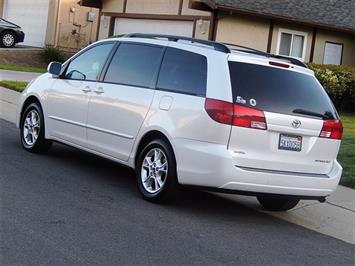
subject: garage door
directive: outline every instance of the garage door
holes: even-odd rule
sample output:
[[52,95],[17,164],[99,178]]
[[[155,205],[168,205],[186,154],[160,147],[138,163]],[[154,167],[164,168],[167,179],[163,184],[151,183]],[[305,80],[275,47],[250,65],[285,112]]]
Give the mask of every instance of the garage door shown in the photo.
[[136,19],[116,18],[115,22],[114,33],[116,35],[131,33],[146,33],[163,34],[178,35],[183,36],[192,37],[193,31],[193,22],[189,21],[182,21],[162,20],[140,19]]
[[45,43],[45,38],[47,26],[48,12],[49,4],[49,0],[5,0],[4,3],[4,18],[22,27],[22,28],[26,35],[24,44],[27,45],[39,47],[43,47]]

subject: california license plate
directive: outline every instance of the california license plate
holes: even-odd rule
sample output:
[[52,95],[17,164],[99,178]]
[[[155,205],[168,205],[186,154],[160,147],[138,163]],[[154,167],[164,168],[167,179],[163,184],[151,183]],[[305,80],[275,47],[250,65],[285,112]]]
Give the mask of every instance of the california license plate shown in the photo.
[[280,134],[279,140],[279,144],[278,148],[281,150],[295,151],[300,152],[302,149],[302,138],[303,137],[299,136],[284,134]]

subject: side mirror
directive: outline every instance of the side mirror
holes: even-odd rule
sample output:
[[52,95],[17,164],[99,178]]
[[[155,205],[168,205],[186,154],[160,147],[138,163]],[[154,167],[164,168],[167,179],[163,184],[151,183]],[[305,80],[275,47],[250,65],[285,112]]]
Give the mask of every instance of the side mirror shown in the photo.
[[52,74],[55,77],[59,77],[61,73],[62,65],[61,63],[57,62],[52,62],[48,65],[47,69],[48,73]]

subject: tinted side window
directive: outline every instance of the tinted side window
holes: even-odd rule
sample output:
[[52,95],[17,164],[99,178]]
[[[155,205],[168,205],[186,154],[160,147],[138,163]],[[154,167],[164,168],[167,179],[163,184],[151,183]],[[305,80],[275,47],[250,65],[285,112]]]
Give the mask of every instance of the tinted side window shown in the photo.
[[115,83],[144,87],[150,87],[152,81],[158,69],[161,59],[162,47],[138,44],[132,44],[122,43],[117,50],[107,71],[104,81]]
[[200,96],[206,96],[207,72],[207,61],[206,57],[195,53],[173,48],[168,48],[166,51],[159,76],[157,88],[170,91],[183,93]]
[[68,68],[66,72],[65,78],[69,79],[84,80],[95,81],[101,70],[110,52],[114,45],[114,43],[105,43],[107,44],[102,44],[94,47],[86,51],[74,59],[70,63]]

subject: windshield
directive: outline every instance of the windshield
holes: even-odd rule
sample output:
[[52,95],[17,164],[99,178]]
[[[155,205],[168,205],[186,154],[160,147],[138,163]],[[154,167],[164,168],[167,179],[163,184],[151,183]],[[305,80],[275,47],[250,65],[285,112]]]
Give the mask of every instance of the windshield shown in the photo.
[[234,103],[237,103],[266,111],[285,114],[305,116],[324,120],[333,119],[337,119],[337,114],[326,92],[314,76],[283,69],[273,67],[230,61],[229,65],[233,94]]

